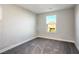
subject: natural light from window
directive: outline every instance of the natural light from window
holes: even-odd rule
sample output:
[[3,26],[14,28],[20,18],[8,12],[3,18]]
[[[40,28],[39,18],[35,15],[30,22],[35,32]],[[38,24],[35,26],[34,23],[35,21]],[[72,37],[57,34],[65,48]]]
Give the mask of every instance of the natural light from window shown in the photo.
[[56,32],[56,15],[52,15],[54,16],[46,16],[46,23],[48,27],[48,30],[47,28],[48,32]]

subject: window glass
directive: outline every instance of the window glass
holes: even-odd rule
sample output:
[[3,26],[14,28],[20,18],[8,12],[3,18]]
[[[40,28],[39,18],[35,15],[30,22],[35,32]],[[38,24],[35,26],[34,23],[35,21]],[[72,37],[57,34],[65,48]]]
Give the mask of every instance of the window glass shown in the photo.
[[46,23],[48,27],[48,30],[47,28],[48,32],[56,32],[56,15],[52,15],[54,16],[46,16]]

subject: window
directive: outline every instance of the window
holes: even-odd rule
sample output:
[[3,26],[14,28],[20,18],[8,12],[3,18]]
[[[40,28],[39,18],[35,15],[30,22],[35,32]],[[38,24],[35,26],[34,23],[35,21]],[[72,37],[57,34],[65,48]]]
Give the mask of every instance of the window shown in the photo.
[[46,22],[48,29],[47,28],[48,32],[56,32],[56,15],[52,15],[54,16],[46,16]]

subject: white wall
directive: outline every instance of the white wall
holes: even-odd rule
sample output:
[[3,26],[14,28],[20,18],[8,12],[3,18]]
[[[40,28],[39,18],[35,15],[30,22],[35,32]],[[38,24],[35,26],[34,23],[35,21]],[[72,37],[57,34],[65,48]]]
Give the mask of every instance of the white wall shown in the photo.
[[7,47],[11,47],[9,46],[15,45],[24,41],[27,41],[34,37],[35,37],[36,33],[35,29],[36,31],[36,25],[35,27],[36,23],[36,15],[33,13],[29,11],[19,7],[15,5],[2,5],[3,12],[2,27],[3,27],[2,30],[3,30],[2,33],[2,39],[0,39],[0,50],[6,48]]
[[[74,42],[75,37],[74,32],[75,31],[74,28],[74,9],[72,8],[70,9],[62,10],[53,12],[40,14],[37,16],[38,26],[37,31],[38,29],[38,37],[43,37],[53,39],[64,41]],[[50,16],[48,15],[56,15],[57,17],[57,31],[54,33],[47,32],[46,18],[46,16]]]
[[76,42],[75,43],[79,51],[79,5],[76,5],[75,10],[75,31],[76,37],[75,35],[76,39]]
[[2,8],[0,4],[0,44],[1,46],[2,34]]

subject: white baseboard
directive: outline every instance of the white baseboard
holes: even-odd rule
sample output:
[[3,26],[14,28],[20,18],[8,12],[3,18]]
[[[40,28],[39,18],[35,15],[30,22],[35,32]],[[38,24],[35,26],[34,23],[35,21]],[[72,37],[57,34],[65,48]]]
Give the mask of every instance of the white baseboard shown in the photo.
[[50,39],[55,40],[61,41],[70,42],[75,43],[75,41],[71,40],[67,40],[59,38],[48,37],[44,36],[38,36],[38,37]]
[[36,38],[37,37],[34,37],[30,38],[24,41],[17,44],[13,45],[10,46],[0,50],[0,53],[4,52],[11,49],[20,45],[27,42]]

